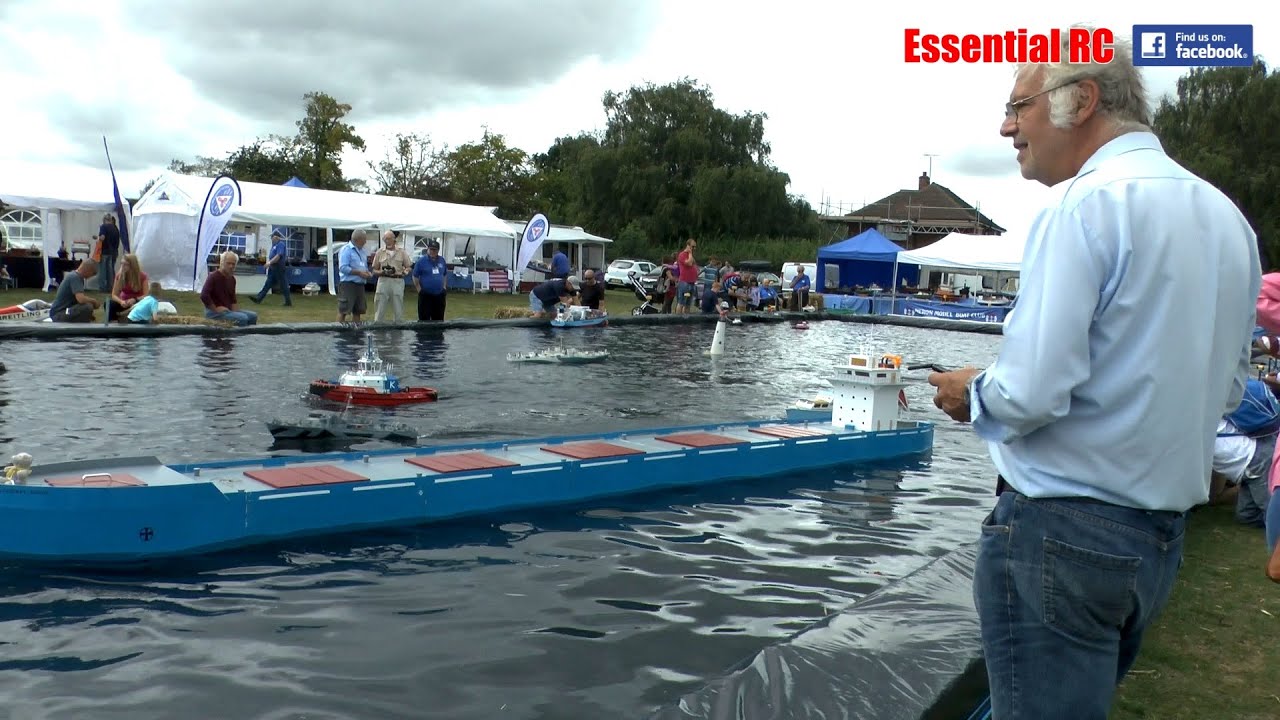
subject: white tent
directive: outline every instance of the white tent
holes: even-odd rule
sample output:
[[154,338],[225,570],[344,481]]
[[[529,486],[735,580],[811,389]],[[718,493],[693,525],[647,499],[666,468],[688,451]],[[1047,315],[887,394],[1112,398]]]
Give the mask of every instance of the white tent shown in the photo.
[[[115,205],[110,172],[87,170],[77,172],[62,172],[48,176],[28,175],[21,177],[0,176],[0,201],[11,208],[7,213],[13,217],[23,210],[38,215],[41,228],[40,248],[45,258],[55,257],[65,241],[69,252],[81,251],[87,256],[96,240],[103,215],[114,211]],[[44,262],[44,289],[49,287],[48,263]],[[125,209],[127,228],[133,228],[126,201]]]
[[[448,233],[498,237],[507,242],[514,236],[508,225],[493,214],[495,208],[375,195],[246,182],[241,182],[242,204],[234,208],[230,222],[328,229],[331,245],[333,229],[368,229],[375,244],[378,232],[389,229],[413,234]],[[213,179],[166,173],[135,204],[137,255],[150,276],[168,287],[198,289],[207,273],[206,258],[195,258],[197,228],[200,212]]]
[[[553,247],[558,244],[570,246],[568,255],[574,275],[580,274],[587,268],[596,268],[603,272],[606,266],[605,259],[607,245],[614,243],[611,239],[594,235],[577,226],[552,225],[548,231],[543,247]],[[506,221],[516,235],[516,242],[510,245],[511,258],[508,264],[516,274],[524,272],[528,268],[515,268],[517,245],[524,232],[527,221]]]
[[913,251],[899,251],[896,263],[954,269],[985,270],[1001,272],[1020,272],[1026,234],[1008,234],[999,236],[952,233],[927,246]]

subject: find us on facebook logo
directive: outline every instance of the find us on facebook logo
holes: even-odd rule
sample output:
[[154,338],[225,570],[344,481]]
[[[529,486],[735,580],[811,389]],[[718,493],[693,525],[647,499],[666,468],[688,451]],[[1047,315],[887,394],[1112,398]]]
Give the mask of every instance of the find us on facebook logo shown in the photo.
[[1253,62],[1253,25],[1180,25],[1133,25],[1134,64],[1141,66],[1170,66],[1193,67],[1224,66],[1251,66]]

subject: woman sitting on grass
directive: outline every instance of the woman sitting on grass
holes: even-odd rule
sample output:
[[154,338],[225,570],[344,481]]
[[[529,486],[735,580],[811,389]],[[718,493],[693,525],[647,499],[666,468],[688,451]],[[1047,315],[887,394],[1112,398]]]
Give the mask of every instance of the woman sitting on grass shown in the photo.
[[119,271],[114,280],[111,296],[107,304],[108,317],[112,320],[124,321],[131,310],[148,292],[148,278],[141,268],[140,262],[134,253],[124,255]]

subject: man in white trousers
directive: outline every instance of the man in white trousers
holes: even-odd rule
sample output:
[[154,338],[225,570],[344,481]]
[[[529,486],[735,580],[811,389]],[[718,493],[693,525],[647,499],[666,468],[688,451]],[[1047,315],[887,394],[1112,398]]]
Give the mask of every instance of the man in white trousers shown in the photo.
[[398,247],[395,234],[389,230],[382,235],[384,247],[378,250],[371,265],[371,270],[378,279],[375,294],[375,311],[374,322],[380,323],[384,321],[388,305],[392,306],[394,323],[404,322],[403,299],[405,288],[405,279],[411,267],[410,259],[404,249]]

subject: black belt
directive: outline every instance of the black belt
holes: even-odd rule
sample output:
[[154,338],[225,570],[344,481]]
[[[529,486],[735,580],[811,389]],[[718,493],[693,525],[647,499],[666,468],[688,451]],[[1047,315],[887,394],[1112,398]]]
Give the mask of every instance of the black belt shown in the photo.
[[1002,475],[997,475],[997,480],[995,494],[997,497],[1008,491],[1013,490],[1013,488],[1005,479]]

